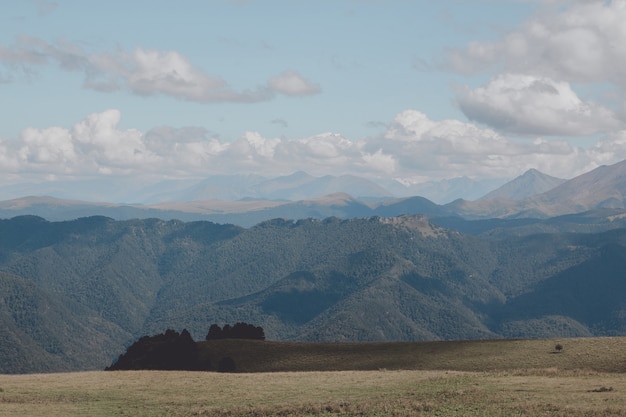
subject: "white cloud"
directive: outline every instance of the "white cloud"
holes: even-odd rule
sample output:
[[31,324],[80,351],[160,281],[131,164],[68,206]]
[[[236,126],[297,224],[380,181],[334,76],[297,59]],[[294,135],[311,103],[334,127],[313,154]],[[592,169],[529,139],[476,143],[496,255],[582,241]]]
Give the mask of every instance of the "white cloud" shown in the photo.
[[567,82],[558,82],[546,77],[515,74],[504,74],[493,79],[485,86],[474,89],[466,87],[459,94],[458,102],[462,111],[469,119],[483,123],[508,133],[528,135],[589,135],[597,133],[616,130],[624,126],[614,112],[596,103],[582,101]]
[[[463,176],[480,176],[507,177],[506,173],[511,167],[507,161],[513,158],[514,154],[521,151],[520,146],[507,141],[504,137],[489,129],[481,129],[470,123],[465,123],[455,120],[432,121],[420,111],[406,110],[395,117],[385,135],[382,148],[386,153],[394,155],[398,163],[395,176],[399,178],[421,176],[439,179]],[[494,163],[495,159],[504,163]],[[374,146],[380,146],[379,142]]]
[[537,139],[531,142],[519,142],[513,141],[490,129],[482,129],[471,123],[464,123],[457,120],[432,121],[420,111],[408,110],[397,115],[392,122],[384,138],[378,140],[370,139],[364,149],[382,149],[385,153],[394,157],[396,162],[394,174],[396,178],[418,178],[441,179],[468,176],[474,178],[512,178],[530,168],[535,168],[552,175],[565,178],[571,177],[608,161],[615,162],[626,158],[626,147],[613,147],[612,153],[608,151],[603,154],[571,146],[567,141]]
[[273,158],[276,146],[280,143],[280,139],[267,139],[257,132],[246,132],[245,134],[233,143],[230,147],[233,152],[239,156],[248,159],[255,157],[270,160]]
[[131,169],[137,164],[144,165],[158,163],[160,158],[147,148],[140,131],[133,129],[121,130],[117,128],[122,114],[117,110],[110,110],[90,115],[71,129],[72,138],[82,150],[82,155],[86,156],[100,164],[111,168],[115,167]]
[[[544,4],[535,15],[497,41],[472,42],[462,49],[449,50],[446,59],[446,68],[462,73],[471,73],[481,71],[495,71],[501,73],[485,86],[474,88],[466,87],[459,91],[458,102],[464,113],[470,118],[509,133],[536,135],[585,135],[608,132],[623,128],[626,115],[617,111],[626,93],[626,47],[626,0],[603,1],[599,0],[571,1],[536,1]],[[605,89],[611,87],[613,97],[609,98],[599,92]],[[585,91],[586,97],[581,99],[575,91]],[[595,103],[589,99],[595,94]]]
[[209,76],[200,69],[196,67],[185,57],[175,51],[168,51],[146,50],[137,47],[133,53],[129,53],[123,50],[105,54],[89,56],[90,67],[86,72],[85,87],[105,92],[126,88],[135,94],[148,96],[160,94],[185,100],[201,102],[256,102],[272,99],[273,93],[269,88],[261,88],[251,91],[238,92],[230,88],[225,80],[219,77]]
[[[225,81],[208,76],[196,68],[184,57],[174,51],[168,51],[164,52],[137,48],[132,54],[121,51],[116,54],[107,54],[90,57],[91,65],[108,80],[111,90],[124,84],[132,91],[141,95],[163,94],[185,99],[199,101],[208,100],[226,86]],[[86,82],[87,87],[93,82],[94,74]]]
[[20,167],[20,163],[19,158],[16,154],[15,150],[11,148],[10,144],[6,143],[0,139],[0,167],[2,167],[0,172],[4,172],[5,176],[10,176],[19,171]]
[[276,147],[273,161],[282,173],[290,173],[299,170],[303,170],[315,175],[338,174],[358,170],[362,161],[361,155],[357,143],[349,140],[339,134],[329,133],[325,133],[305,138],[294,140],[281,139]]
[[[38,38],[20,37],[13,46],[7,47],[0,45],[0,62],[10,71],[32,75],[37,67],[56,64],[66,71],[76,71],[84,73],[83,87],[102,92],[126,90],[139,95],[163,95],[185,100],[200,102],[256,102],[269,100],[280,94],[289,96],[312,95],[320,92],[319,86],[306,80],[297,71],[286,71],[268,80],[264,86],[242,91],[233,90],[225,80],[217,76],[211,76],[191,63],[187,58],[176,51],[165,51],[137,48],[131,52],[120,49],[113,52],[99,53],[89,53],[78,46],[67,42],[52,44]],[[6,82],[10,81],[11,77],[6,75],[1,78]]]
[[362,157],[367,168],[368,166],[371,170],[378,171],[381,173],[391,175],[395,173],[397,169],[397,160],[393,155],[385,154],[381,148],[374,153],[363,153]]
[[61,167],[74,163],[77,157],[69,130],[59,127],[51,127],[46,129],[41,130],[30,128],[25,129],[22,133],[21,138],[23,145],[18,152],[20,158],[29,163],[40,164],[53,164]]
[[626,0],[617,0],[607,1],[596,0],[592,1],[567,2],[565,7],[544,8],[541,13],[527,21],[519,30],[510,33],[502,39],[494,42],[472,42],[465,48],[448,51],[447,64],[450,69],[461,72],[470,72],[495,67],[507,72],[521,73],[567,80],[571,82],[609,82],[626,88],[626,79],[623,75],[626,71],[626,27]]
[[389,126],[386,136],[389,139],[414,141],[425,139],[425,133],[429,131],[436,126],[436,123],[428,119],[428,117],[423,113],[411,110],[407,110],[397,115]]
[[14,154],[17,164],[10,165],[9,171],[36,172],[70,175],[87,176],[102,173],[126,173],[152,165],[157,166],[160,158],[145,147],[142,133],[134,129],[121,130],[117,128],[120,118],[120,112],[116,110],[110,110],[92,114],[69,129],[61,127],[52,127],[44,129],[27,128],[21,133],[19,142],[12,147],[16,150],[7,154]]

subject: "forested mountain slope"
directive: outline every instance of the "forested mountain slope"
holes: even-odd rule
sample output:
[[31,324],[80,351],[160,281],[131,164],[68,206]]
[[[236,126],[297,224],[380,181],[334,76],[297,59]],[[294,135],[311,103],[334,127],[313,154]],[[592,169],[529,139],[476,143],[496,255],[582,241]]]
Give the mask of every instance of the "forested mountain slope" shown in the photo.
[[545,233],[513,237],[502,234],[490,238],[468,235],[432,224],[424,216],[376,217],[347,220],[272,220],[247,228],[203,222],[148,220],[115,221],[99,216],[63,222],[49,222],[31,215],[0,221],[0,364],[0,372],[26,372],[105,368],[137,337],[186,327],[197,341],[203,339],[212,323],[250,322],[263,327],[269,340],[347,341],[422,340],[601,335],[624,334],[626,246],[626,229],[594,234]]

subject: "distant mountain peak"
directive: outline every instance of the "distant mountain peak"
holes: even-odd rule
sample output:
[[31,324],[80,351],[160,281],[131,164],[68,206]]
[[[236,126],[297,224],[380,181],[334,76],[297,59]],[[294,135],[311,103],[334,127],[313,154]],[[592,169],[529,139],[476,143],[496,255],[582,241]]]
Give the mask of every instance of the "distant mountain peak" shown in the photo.
[[301,171],[296,171],[290,174],[283,177],[283,178],[296,179],[301,179],[312,180],[316,178],[304,171],[300,170]]
[[561,214],[586,211],[601,208],[615,208],[622,209],[626,207],[626,160],[610,165],[604,165],[574,178],[543,194],[533,198],[533,203],[544,207],[550,215],[556,213]]
[[545,176],[546,174],[541,173],[541,172],[534,168],[530,168],[519,177],[528,177]]
[[480,200],[499,199],[520,200],[546,192],[566,182],[566,180],[551,176],[543,173],[533,168],[531,168],[516,178],[482,197]]

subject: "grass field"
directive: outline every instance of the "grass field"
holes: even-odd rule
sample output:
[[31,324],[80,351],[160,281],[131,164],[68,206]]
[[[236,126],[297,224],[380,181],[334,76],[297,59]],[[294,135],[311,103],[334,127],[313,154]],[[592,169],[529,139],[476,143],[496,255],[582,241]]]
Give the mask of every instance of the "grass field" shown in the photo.
[[[366,370],[448,370],[471,371],[506,370],[525,368],[555,368],[563,370],[593,370],[601,372],[626,372],[626,337],[608,337],[604,338],[585,338],[530,340],[494,340],[426,342],[370,343],[301,343],[225,340],[200,344],[202,353],[209,357],[214,368],[219,358],[227,356],[233,358],[239,372]],[[554,349],[558,343],[564,348],[560,353]]]
[[[456,342],[431,344],[429,353],[422,343],[412,347],[417,358],[404,357],[407,344],[369,345],[372,362],[400,365],[400,360],[394,354],[405,360],[406,369],[350,370],[239,373],[135,371],[16,375],[0,375],[0,416],[254,416],[258,417],[281,416],[534,416],[626,416],[626,374],[615,371],[623,370],[626,354],[626,338],[604,338],[600,339],[567,339],[560,341],[564,348],[561,353],[554,353],[555,341]],[[282,362],[306,368],[326,355],[327,363],[364,364],[364,351],[351,359],[346,351],[348,345],[340,345],[335,352],[331,349],[306,357],[296,350]],[[270,359],[266,352],[258,357]]]

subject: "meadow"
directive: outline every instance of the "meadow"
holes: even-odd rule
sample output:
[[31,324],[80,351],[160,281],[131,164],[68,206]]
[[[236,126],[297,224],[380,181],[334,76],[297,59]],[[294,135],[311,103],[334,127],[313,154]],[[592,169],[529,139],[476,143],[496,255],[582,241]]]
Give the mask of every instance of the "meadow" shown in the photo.
[[[344,370],[219,373],[213,372],[142,371],[89,372],[46,374],[0,375],[0,416],[254,416],[259,417],[282,416],[514,416],[626,416],[626,375],[617,371],[626,358],[625,338],[563,339],[561,352],[554,350],[554,340],[510,341],[417,344],[421,349],[419,366],[400,354],[409,369]],[[346,356],[336,356],[329,348],[325,353],[328,363],[346,363]],[[374,344],[378,350],[371,360],[399,364],[386,358],[380,344]],[[398,354],[398,344],[387,344]],[[316,362],[301,358],[298,364]],[[362,357],[353,364],[363,363]],[[431,346],[430,354],[424,346]]]

